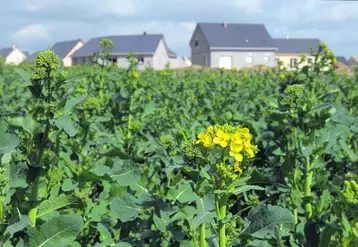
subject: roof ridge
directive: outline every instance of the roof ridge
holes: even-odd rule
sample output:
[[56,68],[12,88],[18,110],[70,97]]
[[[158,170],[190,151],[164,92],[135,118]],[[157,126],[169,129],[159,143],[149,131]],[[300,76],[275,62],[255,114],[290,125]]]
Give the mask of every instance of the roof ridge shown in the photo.
[[110,35],[104,36],[94,37],[90,38],[90,40],[102,38],[117,37],[126,37],[141,36],[160,36],[164,37],[164,35],[160,33],[154,34],[150,34],[146,33],[148,34],[143,35],[145,34],[132,34],[116,35]]

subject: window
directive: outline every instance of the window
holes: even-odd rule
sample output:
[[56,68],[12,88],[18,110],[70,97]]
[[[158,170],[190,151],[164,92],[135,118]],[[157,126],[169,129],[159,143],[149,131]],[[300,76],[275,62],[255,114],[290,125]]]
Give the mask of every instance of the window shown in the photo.
[[198,39],[195,39],[194,44],[196,48],[199,46],[199,42]]
[[312,64],[312,58],[308,58],[307,62],[308,64]]
[[139,57],[137,58],[138,60],[139,65],[140,64],[144,64],[144,57]]
[[297,63],[297,59],[295,58],[291,59],[290,60],[290,67],[291,69],[294,68],[296,63]]
[[269,56],[265,56],[264,59],[265,63],[269,63],[270,57]]
[[246,57],[246,63],[248,64],[252,64],[253,62],[253,56],[250,52]]

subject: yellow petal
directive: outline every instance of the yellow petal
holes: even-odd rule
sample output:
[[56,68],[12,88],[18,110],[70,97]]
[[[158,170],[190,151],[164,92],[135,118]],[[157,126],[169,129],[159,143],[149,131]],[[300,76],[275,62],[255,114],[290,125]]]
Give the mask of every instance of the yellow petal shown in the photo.
[[216,136],[213,140],[213,141],[215,144],[219,144],[221,140],[217,137]]
[[243,159],[243,155],[240,153],[236,153],[235,156],[236,161],[241,162]]

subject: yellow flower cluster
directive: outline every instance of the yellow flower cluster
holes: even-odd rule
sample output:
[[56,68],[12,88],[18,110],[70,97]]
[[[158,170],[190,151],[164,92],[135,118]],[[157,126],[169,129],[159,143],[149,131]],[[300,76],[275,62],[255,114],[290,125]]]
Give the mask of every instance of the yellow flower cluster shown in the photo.
[[224,149],[228,149],[230,156],[235,158],[235,162],[234,167],[237,172],[241,171],[239,165],[243,160],[245,156],[252,159],[257,151],[257,146],[251,144],[251,137],[250,132],[248,128],[234,127],[227,124],[226,125],[220,126],[221,125],[210,126],[203,132],[198,135],[198,140],[194,143],[198,144],[202,143],[204,147],[209,148],[216,146]]

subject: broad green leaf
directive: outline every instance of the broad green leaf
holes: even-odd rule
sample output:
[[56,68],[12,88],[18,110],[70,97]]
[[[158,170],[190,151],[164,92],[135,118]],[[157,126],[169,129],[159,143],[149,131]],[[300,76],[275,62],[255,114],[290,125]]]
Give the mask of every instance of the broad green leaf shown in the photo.
[[12,237],[15,233],[19,232],[25,228],[30,225],[30,220],[28,216],[24,215],[19,215],[19,219],[17,222],[13,223],[7,227],[3,235],[1,236],[0,237],[0,246],[1,246]]
[[139,180],[141,176],[141,170],[135,163],[130,160],[126,160],[122,162],[114,162],[113,167],[110,172],[110,177],[114,180],[120,185],[123,186],[127,186],[136,184]]
[[124,242],[120,242],[118,243],[110,246],[115,247],[132,247],[132,245],[128,243]]
[[38,228],[32,228],[28,229],[28,234],[29,238],[28,247],[51,247],[55,246],[58,247],[62,247],[70,245],[76,238],[76,237],[80,232],[83,226],[83,221],[81,216],[75,214],[73,215],[62,215],[58,217],[52,219],[48,221],[43,224]]
[[20,139],[14,134],[8,133],[8,129],[6,124],[4,120],[0,118],[0,154],[3,154],[9,152],[13,150],[19,145],[20,141]]
[[203,212],[201,213],[200,213],[192,219],[189,221],[190,225],[190,229],[193,231],[197,229],[202,223],[206,223],[206,222],[210,221],[216,217],[216,213],[212,212]]
[[87,96],[85,95],[81,95],[75,98],[71,98],[67,100],[64,108],[64,114],[66,114],[70,112],[75,106],[84,100]]
[[64,115],[58,118],[59,119],[54,120],[54,124],[61,130],[64,130],[68,135],[72,137],[76,135],[77,132],[73,125],[72,121],[70,117],[66,115]]
[[60,209],[71,205],[75,205],[77,202],[76,198],[72,196],[63,194],[61,194],[57,197],[52,197],[47,200],[44,201],[39,205],[38,210],[37,218],[40,218],[46,215],[47,214]]
[[285,246],[281,238],[282,238],[280,232],[280,231],[277,225],[275,225],[274,228],[274,232],[275,236],[274,234],[277,243],[277,247],[285,247]]
[[214,196],[211,194],[206,194],[208,195],[204,195],[204,197],[200,198],[202,197],[197,196],[196,201],[196,202],[198,213],[209,212],[215,209],[214,200]]
[[123,222],[126,222],[131,220],[138,216],[141,211],[141,207],[135,203],[135,198],[128,194],[125,194],[118,198],[115,198],[110,204],[110,208],[112,212],[116,214],[119,219]]
[[32,84],[31,82],[31,78],[29,74],[24,70],[20,68],[15,68],[14,70],[19,74],[22,79],[24,83],[20,85],[23,86],[28,86]]
[[142,117],[143,118],[152,113],[156,110],[156,108],[155,104],[151,103],[147,104],[144,107],[144,111]]
[[72,179],[66,178],[68,179],[63,180],[62,186],[61,187],[62,191],[64,191],[65,192],[74,190],[78,185],[80,183],[77,183],[73,184]]
[[291,230],[295,226],[294,221],[294,217],[292,213],[289,209],[283,208],[279,206],[265,205],[259,205],[251,210],[248,217],[249,221],[248,227],[244,230],[242,234],[246,235],[250,235],[254,237],[262,239],[262,238],[275,236],[274,231],[274,227],[277,226],[280,230],[283,226]]
[[187,240],[182,241],[180,243],[180,247],[197,247],[197,246],[193,241]]
[[167,199],[172,200],[174,204],[177,200],[178,201],[181,203],[185,203],[190,202],[195,200],[195,198],[196,194],[193,192],[192,188],[189,183],[182,183],[184,184],[180,184],[178,188],[170,188],[167,195]]
[[10,120],[9,122],[11,125],[23,128],[25,131],[33,136],[41,130],[41,125],[31,117],[18,117]]
[[168,226],[170,222],[168,221],[170,220],[168,214],[163,211],[160,211],[160,218],[155,214],[154,213],[153,220],[158,230],[164,233],[167,231],[167,226]]
[[14,163],[10,165],[10,179],[9,184],[8,184],[10,188],[24,188],[28,186],[27,181],[26,183],[28,168],[29,167],[25,164],[27,163]]

